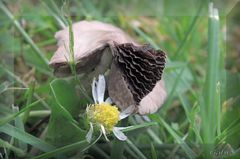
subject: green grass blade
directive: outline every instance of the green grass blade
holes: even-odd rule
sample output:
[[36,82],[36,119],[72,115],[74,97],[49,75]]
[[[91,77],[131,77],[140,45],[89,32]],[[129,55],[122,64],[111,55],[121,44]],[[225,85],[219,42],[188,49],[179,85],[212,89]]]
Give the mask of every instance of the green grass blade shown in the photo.
[[128,145],[125,145],[126,149],[125,147],[125,150],[129,155],[130,156],[135,159],[139,159],[138,158],[137,154],[133,151],[131,149]]
[[[152,139],[152,140],[160,145],[163,143],[161,139],[159,137],[151,128],[147,128],[147,132],[148,134]],[[145,120],[143,120],[140,116],[136,115],[134,115],[136,116],[131,118],[131,122],[129,122],[133,125],[136,125],[146,123]]]
[[151,151],[152,159],[157,159],[157,155],[158,157],[157,152],[153,144],[151,142]]
[[99,12],[98,7],[96,7],[93,3],[93,1],[86,0],[82,0],[81,2],[84,7],[84,9],[85,9],[87,13],[86,13],[88,17],[88,18],[92,19],[93,17],[99,20],[103,19],[102,18],[101,12]]
[[2,1],[0,1],[0,8],[7,16],[13,23],[18,30],[22,35],[24,38],[31,46],[39,57],[42,59],[48,69],[49,60],[48,62],[48,60],[44,55],[44,54],[37,46],[34,42],[26,32],[21,26],[17,20],[15,19],[13,15],[5,5],[5,4],[2,3]]
[[[29,86],[29,89],[26,94],[27,101],[26,104],[29,105],[32,101],[34,93],[35,87],[35,82],[32,81]],[[29,114],[30,110],[27,110],[23,115],[23,122],[25,123],[27,121]]]
[[216,105],[215,108],[216,106],[215,110],[216,108],[217,117],[216,122],[217,120],[216,132],[217,130],[217,135],[220,135],[221,133],[221,92],[220,94],[221,90],[221,86],[220,82],[218,82],[216,88],[217,86],[216,91],[216,100],[215,98],[216,102],[215,100]]
[[168,97],[167,100],[162,108],[161,112],[163,112],[165,114],[168,108],[172,102],[172,101],[174,97],[174,93],[177,88],[177,87],[181,80],[181,77],[185,68],[184,66],[180,71],[177,76],[177,79],[176,79],[172,88],[169,94],[168,93]]
[[86,147],[84,146],[88,145],[88,142],[86,140],[82,140],[84,141],[80,141],[66,146],[58,148],[52,151],[49,151],[43,154],[32,158],[33,159],[45,159],[50,158],[57,155],[61,154],[77,149],[82,149]]
[[[23,121],[20,116],[16,116],[15,119],[15,126],[21,130],[25,132],[24,124]],[[16,139],[15,138],[15,142],[17,146],[21,149],[26,152],[27,150],[27,144],[20,140]],[[19,107],[15,106],[12,106],[14,113],[18,113],[19,111]]]
[[63,24],[62,23],[63,28],[66,27],[67,23],[68,25],[67,20],[64,16],[65,13],[63,9],[64,7],[68,7],[68,3],[67,5],[68,2],[64,2],[61,8],[61,11],[59,8],[55,2],[56,1],[50,0],[50,2],[49,0],[52,11],[53,12],[59,17]]
[[61,18],[65,25],[69,24],[68,23],[67,20],[65,16],[67,15],[65,15],[66,13],[64,11],[64,7],[70,7],[67,5],[69,5],[67,1],[63,2],[62,6],[61,7],[61,11],[55,2],[54,0],[50,0],[51,5],[55,11],[57,15]]
[[0,132],[2,132],[13,137],[18,139],[19,140],[24,141],[24,142],[29,144],[36,148],[37,148],[42,151],[47,152],[52,150],[56,148],[55,147],[49,144],[44,141],[40,140],[40,139],[25,132],[9,124],[6,124],[0,127]]
[[190,124],[190,125],[192,128],[197,138],[197,139],[201,145],[203,143],[202,138],[200,134],[200,131],[197,127],[195,122],[196,118],[194,117],[196,117],[196,113],[192,114],[190,114],[190,110],[191,112],[190,108],[186,103],[183,98],[183,97],[184,96],[179,94],[179,98],[181,102],[185,112],[187,119]]
[[149,135],[156,143],[160,145],[164,143],[163,142],[157,134],[151,129],[147,129],[147,131]]
[[155,41],[151,39],[153,38],[151,38],[145,33],[137,27],[133,26],[132,25],[133,30],[134,30],[141,36],[150,44],[156,49],[160,49],[158,45],[154,42]]
[[197,155],[195,153],[184,141],[183,139],[182,141],[182,137],[181,139],[176,132],[159,116],[155,116],[153,117],[157,119],[155,120],[158,120],[166,129],[176,141],[182,148],[188,156],[190,158],[196,158]]
[[137,146],[128,139],[126,141],[129,147],[134,150],[136,154],[137,154],[139,158],[143,159],[147,159],[147,157],[141,152],[142,151],[138,149]]
[[98,153],[105,159],[110,159],[109,155],[100,148],[98,146],[94,145],[93,144],[92,149],[93,149]]
[[[23,86],[27,88],[28,86],[27,84],[12,72],[4,65],[1,65],[0,63],[0,67],[5,73],[6,71],[7,76],[8,75]],[[43,100],[41,100],[41,98],[38,94],[34,93],[34,97],[36,97],[39,101],[40,99],[41,104],[48,109],[50,108],[48,104],[49,103],[47,103]]]
[[43,6],[47,9],[47,10],[55,19],[59,24],[59,25],[61,28],[65,28],[66,26],[66,25],[58,15],[50,8],[48,4],[45,3],[45,1],[41,1]]
[[51,115],[51,111],[49,110],[34,110],[29,112],[29,117],[42,118],[44,118]]
[[239,132],[240,124],[240,118],[239,118],[234,121],[226,128],[220,133],[222,134],[219,134],[216,138],[218,142],[223,142],[227,137],[232,136],[230,135],[236,133],[234,132]]
[[22,150],[5,141],[1,139],[0,140],[0,147],[5,148],[6,148],[12,151],[16,154],[18,155],[16,156],[22,157],[26,155],[26,153]]
[[79,149],[81,153],[85,151],[92,146],[99,140],[102,135],[102,133],[100,133],[100,134],[96,139],[96,140],[89,144],[87,141],[88,140],[84,140],[77,142],[76,142],[72,144],[67,145],[56,149],[45,153],[41,155],[37,156],[31,159],[45,159],[50,158],[57,155],[66,153],[73,150]]
[[69,52],[70,56],[69,54],[70,59],[69,63],[70,63],[71,70],[73,74],[75,77],[75,79],[77,79],[76,66],[75,58],[74,53],[74,35],[73,33],[72,22],[70,18],[68,20],[69,30],[68,28],[69,34]]
[[193,20],[189,27],[189,28],[183,40],[182,40],[180,45],[177,50],[175,56],[176,54],[175,59],[178,59],[180,55],[181,54],[184,47],[187,42],[188,41],[191,34],[193,30],[196,25],[200,15],[202,9],[205,3],[205,1],[202,1],[202,4],[200,5],[198,10],[196,14],[193,18]]
[[209,3],[209,16],[208,37],[208,65],[206,78],[205,83],[205,88],[203,93],[204,95],[204,101],[201,105],[201,115],[203,127],[203,139],[205,143],[213,143],[215,138],[216,132],[216,123],[218,123],[216,114],[218,114],[216,110],[220,110],[220,106],[219,103],[216,103],[217,93],[217,85],[219,78],[218,79],[219,73],[219,62],[220,58],[219,45],[219,20],[218,11],[217,9],[213,7],[213,3]]
[[146,123],[145,123],[137,125],[126,127],[123,129],[122,128],[122,132],[126,132],[131,131],[138,129],[147,127],[151,126],[155,126],[159,124],[156,122],[148,122]]
[[12,83],[10,83],[7,81],[6,81],[0,84],[0,94],[6,91],[11,84]]
[[36,101],[25,107],[16,113],[5,118],[1,119],[0,123],[0,127],[1,126],[13,120],[22,113],[28,110],[40,102],[40,100]]
[[112,144],[113,144],[111,151],[111,159],[122,159],[124,150],[125,144],[124,142],[120,141],[119,140],[115,138],[115,139]]

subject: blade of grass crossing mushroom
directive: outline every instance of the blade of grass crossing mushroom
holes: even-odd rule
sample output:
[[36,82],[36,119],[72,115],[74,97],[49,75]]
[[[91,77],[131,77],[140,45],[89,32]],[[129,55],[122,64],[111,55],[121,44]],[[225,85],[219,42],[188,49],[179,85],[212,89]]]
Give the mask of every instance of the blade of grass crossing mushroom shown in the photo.
[[80,80],[77,75],[76,64],[74,53],[74,35],[72,27],[72,22],[70,18],[68,18],[69,32],[69,49],[70,53],[69,51],[70,55],[70,65],[72,73],[74,76],[76,82],[79,83],[79,87],[84,96],[90,101],[92,101],[90,97],[87,94],[85,90],[80,81]]
[[69,60],[70,64],[71,70],[73,74],[75,77],[76,78],[77,78],[76,75],[77,77],[76,69],[76,65],[74,57],[74,36],[72,28],[72,22],[70,18],[68,18],[69,32],[69,47],[70,61]]

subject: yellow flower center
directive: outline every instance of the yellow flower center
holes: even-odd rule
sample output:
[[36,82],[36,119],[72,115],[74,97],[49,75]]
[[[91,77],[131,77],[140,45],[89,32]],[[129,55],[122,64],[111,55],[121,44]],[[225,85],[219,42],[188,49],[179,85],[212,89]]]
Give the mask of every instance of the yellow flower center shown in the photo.
[[107,103],[100,103],[102,104],[98,104],[92,105],[89,107],[88,116],[93,123],[95,123],[102,124],[108,132],[112,131],[113,127],[118,123],[119,119],[119,114],[120,114],[117,107],[115,106],[113,106]]

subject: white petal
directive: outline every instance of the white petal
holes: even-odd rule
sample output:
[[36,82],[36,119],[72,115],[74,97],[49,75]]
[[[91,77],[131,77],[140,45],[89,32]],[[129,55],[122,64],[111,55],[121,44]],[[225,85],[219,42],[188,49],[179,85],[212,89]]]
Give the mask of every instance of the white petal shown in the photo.
[[125,136],[123,132],[122,133],[118,127],[114,127],[113,130],[114,135],[120,140],[123,141],[127,140],[127,136]]
[[113,103],[110,97],[109,97],[105,100],[105,104],[106,103],[112,104]]
[[86,140],[90,143],[92,138],[93,130],[93,126],[91,122],[90,123],[90,128],[86,136]]
[[109,141],[109,139],[107,137],[105,129],[103,125],[101,125],[101,129],[104,136],[107,141]]
[[106,82],[105,84],[105,79],[103,75],[99,75],[97,86],[97,92],[98,102],[101,103],[104,101],[105,86]]
[[92,85],[92,94],[94,101],[94,103],[97,103],[97,97],[98,99],[97,94],[96,83],[97,85],[96,81],[95,77],[94,77]]
[[133,113],[135,109],[135,106],[132,105],[130,106],[120,113],[120,120],[121,120],[127,117]]

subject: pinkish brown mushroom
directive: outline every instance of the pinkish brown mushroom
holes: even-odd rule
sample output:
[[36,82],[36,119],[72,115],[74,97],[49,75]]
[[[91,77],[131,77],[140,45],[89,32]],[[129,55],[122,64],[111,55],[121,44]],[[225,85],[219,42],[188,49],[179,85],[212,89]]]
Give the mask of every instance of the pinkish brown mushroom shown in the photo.
[[[148,45],[140,45],[120,29],[112,25],[96,21],[82,21],[77,23],[73,24],[72,28],[74,36],[74,57],[76,64],[76,69],[79,74],[85,73],[87,77],[88,81],[98,74],[103,74],[110,69],[110,72],[108,76],[108,93],[113,102],[122,110],[123,110],[132,105],[136,106],[134,111],[142,115],[156,112],[158,109],[164,102],[167,96],[163,81],[161,78],[165,63],[165,54],[163,51],[154,49]],[[58,32],[57,32],[55,36],[58,41],[58,47],[49,64],[54,68],[54,74],[57,76],[67,76],[71,75],[71,70],[69,64],[70,57],[69,50],[69,28],[66,28]]]

